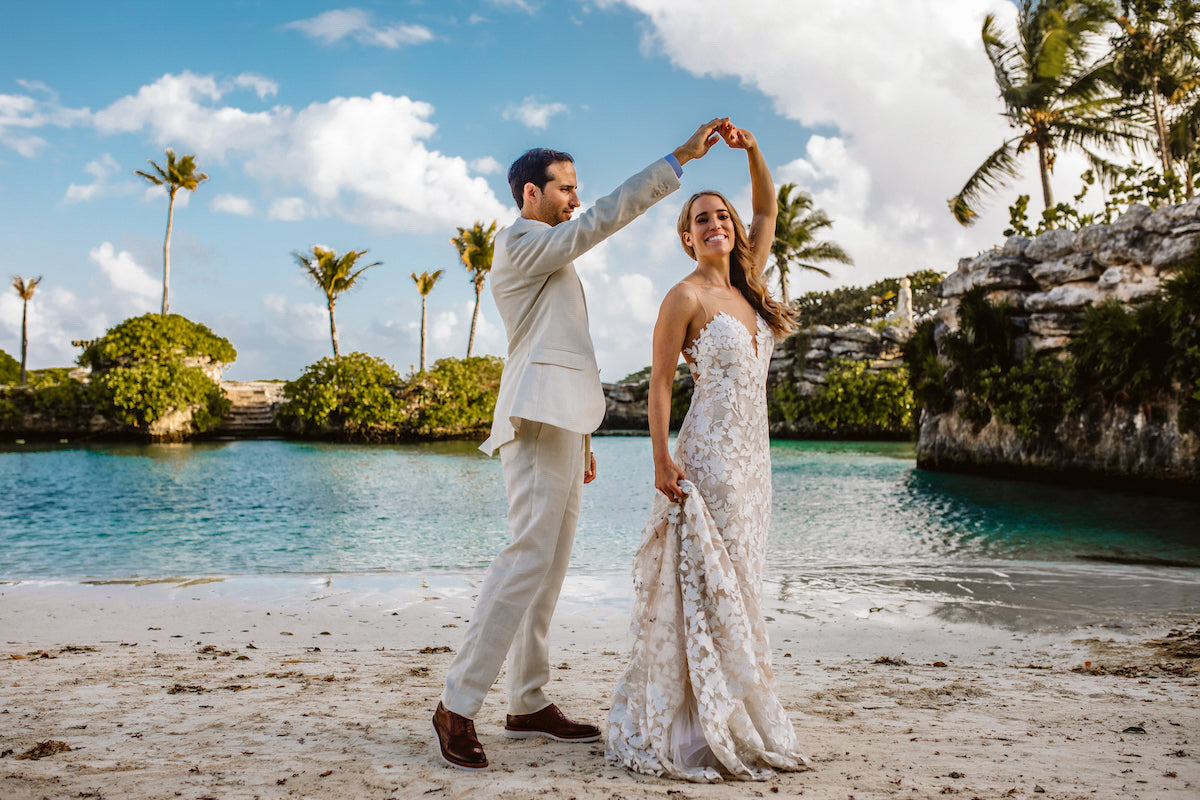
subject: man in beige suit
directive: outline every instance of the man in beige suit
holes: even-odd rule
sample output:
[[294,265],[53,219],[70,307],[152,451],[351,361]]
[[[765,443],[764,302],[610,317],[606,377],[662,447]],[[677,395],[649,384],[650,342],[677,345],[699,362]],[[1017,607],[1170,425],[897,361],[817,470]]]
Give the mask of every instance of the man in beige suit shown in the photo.
[[514,738],[545,736],[562,741],[591,742],[599,739],[599,728],[567,719],[541,690],[549,678],[547,632],[569,562],[583,485],[595,479],[596,467],[588,439],[603,419],[605,404],[589,330],[584,292],[572,262],[678,188],[683,164],[708,152],[724,119],[717,119],[700,127],[685,143],[623,183],[576,219],[571,217],[580,204],[573,158],[566,153],[543,149],[530,150],[513,163],[507,176],[521,216],[497,236],[491,274],[493,295],[507,333],[508,349],[490,437],[480,448],[489,454],[499,450],[509,505],[508,522],[513,540],[495,559],[486,575],[462,646],[448,671],[444,692],[432,719],[440,756],[452,766],[475,771],[489,766],[472,722],[509,654],[510,700],[504,735]]

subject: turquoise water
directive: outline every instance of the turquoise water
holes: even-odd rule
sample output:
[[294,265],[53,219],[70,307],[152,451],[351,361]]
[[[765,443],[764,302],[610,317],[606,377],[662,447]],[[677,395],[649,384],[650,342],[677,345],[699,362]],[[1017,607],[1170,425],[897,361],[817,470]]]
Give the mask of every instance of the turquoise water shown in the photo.
[[[185,445],[4,446],[0,454],[0,580],[156,578],[170,576],[472,571],[484,568],[507,539],[504,492],[498,463],[464,442],[393,446],[350,446],[271,441],[234,441]],[[925,572],[1019,563],[1086,568],[1110,564],[1162,569],[1187,580],[1200,574],[1200,503],[1117,493],[917,471],[912,444],[778,442],[772,446],[775,500],[767,562],[770,575],[856,574],[918,581]],[[627,572],[653,492],[648,438],[605,437],[594,440],[601,477],[587,488],[572,564],[578,570]]]

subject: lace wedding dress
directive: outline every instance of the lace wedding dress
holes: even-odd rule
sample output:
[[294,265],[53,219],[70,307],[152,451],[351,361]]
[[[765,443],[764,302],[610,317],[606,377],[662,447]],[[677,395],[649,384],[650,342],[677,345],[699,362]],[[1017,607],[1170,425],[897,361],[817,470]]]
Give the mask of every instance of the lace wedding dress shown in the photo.
[[726,779],[762,780],[779,770],[803,770],[810,762],[798,749],[793,727],[777,696],[761,603],[765,540],[772,502],[765,383],[773,342],[771,331],[760,318],[755,336],[736,318],[722,311],[708,323],[686,351],[696,383],[691,406],[678,435],[675,458],[688,479],[680,484],[687,494],[683,503],[672,503],[658,491],[634,561],[635,600],[631,625],[634,642],[629,666],[616,687],[605,735],[608,760],[642,773],[703,782]]

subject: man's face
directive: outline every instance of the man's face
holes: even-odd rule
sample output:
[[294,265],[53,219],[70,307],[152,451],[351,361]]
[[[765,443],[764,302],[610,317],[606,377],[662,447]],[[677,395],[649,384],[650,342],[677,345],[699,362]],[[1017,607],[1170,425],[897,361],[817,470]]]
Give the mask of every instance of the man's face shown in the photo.
[[[570,219],[574,210],[580,206],[577,191],[577,178],[573,162],[562,161],[551,164],[546,171],[550,178],[542,190],[528,183],[525,205],[521,215],[554,226]],[[532,198],[527,192],[532,188]]]

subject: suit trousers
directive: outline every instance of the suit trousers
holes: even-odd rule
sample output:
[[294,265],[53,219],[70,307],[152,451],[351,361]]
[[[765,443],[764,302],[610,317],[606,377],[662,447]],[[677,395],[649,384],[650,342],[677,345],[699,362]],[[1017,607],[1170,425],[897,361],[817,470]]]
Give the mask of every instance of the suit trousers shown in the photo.
[[487,572],[461,648],[449,667],[442,701],[447,709],[470,719],[475,719],[508,654],[511,714],[535,713],[550,704],[542,689],[549,679],[548,630],[569,562],[580,506],[583,482],[584,435],[553,426],[522,419],[514,439],[499,448],[509,507],[507,519],[513,541],[498,554]]

